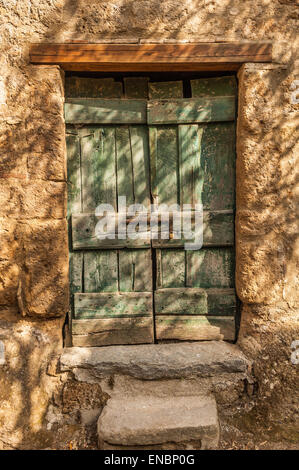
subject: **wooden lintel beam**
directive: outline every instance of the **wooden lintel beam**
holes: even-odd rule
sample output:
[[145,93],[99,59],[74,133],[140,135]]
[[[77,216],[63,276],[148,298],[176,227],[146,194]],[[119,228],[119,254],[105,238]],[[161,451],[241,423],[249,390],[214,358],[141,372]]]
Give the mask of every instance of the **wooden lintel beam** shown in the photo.
[[272,62],[272,46],[268,43],[209,43],[187,44],[88,44],[72,44],[32,44],[30,50],[30,63],[37,64],[60,65],[64,70],[75,71],[185,71],[220,70],[237,70],[244,62]]

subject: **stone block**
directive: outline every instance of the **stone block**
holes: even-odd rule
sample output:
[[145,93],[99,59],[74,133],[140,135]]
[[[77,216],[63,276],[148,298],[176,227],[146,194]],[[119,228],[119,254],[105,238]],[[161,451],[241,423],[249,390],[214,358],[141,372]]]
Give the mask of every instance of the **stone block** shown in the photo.
[[2,216],[7,216],[20,219],[48,218],[60,219],[66,217],[66,183],[62,182],[46,181],[24,181],[14,178],[2,179],[0,187],[0,212]]
[[49,152],[45,153],[32,152],[26,156],[27,160],[28,174],[30,178],[35,179],[47,180],[64,181],[66,180],[66,158],[64,153],[54,153]]
[[173,443],[178,444],[182,442],[195,441],[200,442],[200,449],[217,449],[219,438],[219,428],[216,404],[214,398],[207,396],[196,397],[154,398],[137,398],[125,401],[114,399],[109,400],[98,420],[98,426],[99,448],[105,448],[105,442],[111,446],[134,446],[138,447],[143,446],[160,445],[164,443]]
[[20,278],[19,300],[22,305],[23,315],[48,317],[65,315],[68,310],[68,294],[69,290],[68,281],[68,254],[67,225],[65,220],[49,220],[43,221],[35,220],[22,223],[23,251],[23,268]]

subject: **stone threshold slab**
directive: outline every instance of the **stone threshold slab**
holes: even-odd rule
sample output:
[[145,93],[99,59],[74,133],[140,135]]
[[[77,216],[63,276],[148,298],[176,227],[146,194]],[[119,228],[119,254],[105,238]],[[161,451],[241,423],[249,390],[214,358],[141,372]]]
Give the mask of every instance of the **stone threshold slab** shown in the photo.
[[218,374],[227,373],[248,373],[250,368],[250,363],[236,345],[220,341],[211,341],[207,342],[193,342],[118,346],[96,347],[90,348],[78,347],[66,348],[60,357],[60,368],[62,372],[83,369],[92,370],[98,377],[116,374],[128,375],[143,380],[151,380],[196,377],[211,377]]

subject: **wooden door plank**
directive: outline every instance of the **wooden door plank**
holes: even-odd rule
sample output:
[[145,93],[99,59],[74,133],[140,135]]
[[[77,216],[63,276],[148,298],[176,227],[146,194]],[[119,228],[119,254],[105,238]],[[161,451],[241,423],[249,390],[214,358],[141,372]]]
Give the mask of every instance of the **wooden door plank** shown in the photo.
[[205,78],[190,80],[191,89],[193,98],[211,96],[237,96],[237,84],[235,76],[223,76],[225,77]]
[[148,250],[139,249],[141,250],[120,250],[119,255],[119,287],[120,291],[150,292],[152,289],[152,267],[151,250],[147,249]]
[[116,128],[116,144],[117,166],[117,191],[118,197],[126,196],[126,204],[130,205],[135,203],[134,190],[133,172],[132,161],[132,156],[129,127],[125,127],[121,126],[121,127]]
[[151,172],[152,192],[154,203],[163,204],[175,204],[179,203],[179,185],[178,162],[178,148],[177,131],[176,127],[167,126],[163,126],[157,129],[150,127],[150,152]]
[[201,139],[203,131],[203,128],[196,125],[179,125],[178,128],[179,152],[180,184],[180,204],[192,204],[192,208],[196,204],[202,204],[202,190],[204,178],[204,174],[201,165],[200,157],[201,153]]
[[228,96],[224,97],[216,97],[196,98],[165,100],[149,100],[147,106],[148,124],[152,125],[175,124],[182,124],[225,121],[233,121],[235,118],[235,96]]
[[69,124],[145,124],[147,119],[146,116],[146,100],[129,100],[107,99],[91,99],[69,98],[65,105],[65,121]]
[[[118,224],[117,217],[115,217],[115,231],[114,227],[108,235],[115,238],[110,238],[101,239],[97,238],[95,231],[97,224],[101,218],[92,213],[83,214],[72,214],[72,245],[74,250],[83,249],[112,249],[135,248],[151,248],[150,232],[147,226],[144,231],[140,229],[140,238],[135,239],[127,237],[124,239],[118,239]],[[134,218],[127,218],[127,224],[132,223]],[[144,226],[147,221],[147,215],[145,216]],[[108,215],[107,217],[112,217]]]
[[66,98],[103,98],[107,97],[112,98],[122,98],[122,83],[116,81],[112,78],[79,77],[71,76],[65,78],[65,94]]
[[225,247],[218,247],[216,248],[205,249],[190,251],[186,251],[186,285],[190,287],[211,288],[215,287],[222,288],[232,288],[234,285],[234,269],[235,265],[234,261],[234,252],[233,248]]
[[81,252],[70,252],[69,255],[69,273],[70,289],[70,293],[73,294],[78,292],[82,292],[83,288],[83,253]]
[[152,315],[152,292],[120,292],[114,293],[102,292],[100,293],[79,293],[75,294],[74,303],[74,315],[76,319],[99,318],[145,316]]
[[237,305],[236,292],[234,288],[228,289],[230,288],[224,289],[215,289],[209,288],[211,289],[207,289],[208,301],[208,314],[212,316],[231,316],[235,317],[237,310]]
[[149,82],[149,100],[156,99],[166,99],[183,98],[183,81],[169,81],[167,82]]
[[[234,215],[232,210],[225,210],[223,211],[211,211],[203,213],[203,247],[222,246],[232,246],[234,243]],[[183,230],[182,233],[182,237],[178,239],[173,238],[173,233],[170,223],[170,230],[168,235],[167,232],[163,232],[163,240],[161,237],[161,233],[158,231],[158,238],[152,240],[152,246],[155,248],[184,248],[185,243],[189,243],[193,241],[184,237]],[[191,226],[192,232],[194,235],[194,213],[191,220]],[[188,215],[182,211],[181,216],[181,221]]]
[[156,250],[157,280],[157,288],[172,287],[185,287],[185,251],[173,249],[173,250]]
[[191,315],[200,315],[208,313],[207,292],[203,289],[177,288],[174,289],[166,288],[164,289],[159,289],[154,293],[155,299],[155,311],[157,315],[166,315],[173,314],[182,315],[186,314]]
[[116,292],[118,289],[118,265],[117,252],[110,250],[101,250],[93,252],[84,252],[84,292],[88,293],[105,292]]
[[201,143],[201,163],[204,173],[204,178],[202,194],[202,199],[204,210],[210,211],[232,209],[235,207],[235,123],[213,123],[205,126],[203,131]]
[[[126,240],[118,239],[117,235],[118,231],[117,218],[115,225],[115,239],[98,239],[95,234],[95,228],[100,217],[95,216],[94,213],[72,214],[72,245],[74,250],[82,249],[145,248],[151,246],[149,226],[145,232],[141,232],[145,238],[135,239],[126,238]],[[222,246],[233,246],[234,242],[234,216],[232,211],[216,211],[204,213],[203,219],[203,247]],[[178,239],[169,238],[161,239],[161,233],[158,232],[159,239],[152,239],[152,246],[155,248],[184,248],[184,244],[191,241],[184,238]],[[131,219],[127,218],[127,225]],[[170,238],[172,232],[170,227]],[[167,232],[163,232],[165,237]],[[148,220],[147,225],[150,225]]]
[[81,142],[82,187],[83,191],[83,211],[94,211],[99,204],[106,203],[110,204],[116,210],[116,179],[115,156],[115,129],[112,127],[106,127],[104,128],[90,128],[90,134],[82,137]]
[[223,340],[234,341],[235,337],[235,321],[234,317],[218,317],[196,316],[179,316],[171,315],[167,316],[161,315],[157,315],[155,319],[156,329],[156,336],[157,340],[190,340],[194,341],[209,340]]
[[73,340],[73,346],[102,346],[124,344],[132,344],[153,343],[153,321],[152,317],[135,317],[133,318],[110,318],[91,320],[73,320],[72,326]]
[[68,165],[67,166],[67,175],[68,197],[68,207],[67,211],[69,217],[72,212],[80,213],[82,209],[81,198],[81,179],[80,156],[80,143],[78,133],[74,130],[67,130],[66,140],[67,156]]
[[147,77],[125,77],[124,82],[125,98],[130,99],[148,99],[148,84],[149,78]]
[[180,315],[196,315],[205,314],[209,316],[233,316],[236,312],[236,294],[234,288],[182,288],[176,287],[174,288],[158,288],[155,292],[155,303],[156,313],[160,315]]
[[157,164],[158,158],[157,151],[158,153],[157,144],[157,135],[158,131],[157,127],[149,126],[149,146],[150,168],[150,183],[152,199],[154,204],[158,204],[158,195]]
[[134,195],[134,204],[141,204],[147,208],[150,206],[150,192],[149,169],[149,149],[148,130],[146,126],[130,126],[129,130],[130,136],[130,142],[132,158],[132,164]]

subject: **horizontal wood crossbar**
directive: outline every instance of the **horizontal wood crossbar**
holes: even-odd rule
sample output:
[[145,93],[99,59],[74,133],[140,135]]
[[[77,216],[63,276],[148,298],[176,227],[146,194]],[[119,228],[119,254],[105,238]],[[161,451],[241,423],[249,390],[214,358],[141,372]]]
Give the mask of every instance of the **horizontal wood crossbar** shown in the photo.
[[165,124],[180,124],[223,121],[233,121],[235,118],[235,96],[219,96],[215,97],[210,97],[182,99],[162,100],[133,100],[111,99],[86,99],[75,98],[69,99],[65,106],[65,121],[69,124],[148,124],[152,125]]
[[187,44],[97,44],[32,44],[30,50],[30,61],[34,64],[41,64],[60,65],[64,70],[73,71],[119,71],[123,72],[130,71],[190,71],[213,70],[232,71],[237,70],[245,62],[272,62],[272,45],[268,43],[235,43],[209,43]]
[[[72,245],[74,250],[89,249],[112,249],[133,248],[138,249],[151,247],[151,243],[154,248],[183,247],[189,240],[182,238],[176,239],[171,237],[162,239],[160,238],[151,240],[150,228],[148,226],[142,238],[132,239],[128,237],[121,239],[117,238],[118,228],[116,223],[115,238],[100,239],[96,237],[95,228],[99,218],[92,213],[86,214],[72,214]],[[233,225],[234,216],[232,210],[224,210],[220,211],[204,211],[203,216],[203,246],[233,246],[234,240],[234,223]]]

